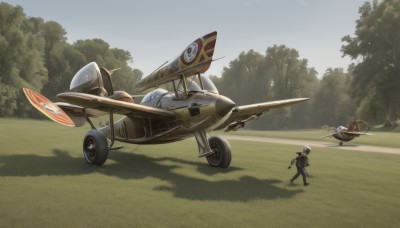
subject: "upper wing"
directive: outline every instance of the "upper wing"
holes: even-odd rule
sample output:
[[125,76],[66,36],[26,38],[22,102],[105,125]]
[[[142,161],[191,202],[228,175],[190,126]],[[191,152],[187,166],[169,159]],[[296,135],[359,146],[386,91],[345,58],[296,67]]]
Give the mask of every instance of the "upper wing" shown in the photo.
[[244,123],[253,120],[257,119],[263,115],[266,112],[272,109],[286,107],[304,101],[309,100],[309,98],[296,98],[294,99],[290,99],[274,101],[254,104],[241,106],[235,108],[232,113],[230,117],[221,125],[217,129],[221,129],[227,127],[226,131],[236,130],[244,126]]
[[83,126],[86,122],[86,117],[97,117],[105,115],[109,114],[108,113],[94,109],[81,107],[82,106],[73,105],[68,103],[58,102],[57,102],[52,105],[55,105],[62,109],[74,123],[75,127],[79,127]]
[[56,95],[58,98],[72,104],[105,112],[111,112],[136,117],[175,117],[175,114],[173,112],[165,110],[137,104],[133,103],[115,100],[106,97],[102,97],[89,94],[73,92],[67,92]]

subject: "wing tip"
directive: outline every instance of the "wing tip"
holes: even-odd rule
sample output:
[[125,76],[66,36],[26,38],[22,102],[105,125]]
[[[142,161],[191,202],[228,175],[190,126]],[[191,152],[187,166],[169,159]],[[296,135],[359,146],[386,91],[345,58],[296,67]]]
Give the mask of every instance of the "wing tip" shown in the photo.
[[39,93],[34,91],[27,88],[23,88],[23,91],[28,100],[31,104],[34,107],[43,114],[47,117],[55,122],[65,126],[74,127],[75,127],[75,124],[63,110],[58,106]]

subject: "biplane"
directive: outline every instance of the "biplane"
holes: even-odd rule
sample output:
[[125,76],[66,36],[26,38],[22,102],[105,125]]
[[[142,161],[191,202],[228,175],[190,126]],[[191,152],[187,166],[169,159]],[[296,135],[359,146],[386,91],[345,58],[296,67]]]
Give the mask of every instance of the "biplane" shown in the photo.
[[[213,55],[217,37],[217,32],[212,32],[192,42],[178,57],[168,64],[165,64],[135,85],[139,92],[149,89],[156,88],[144,96],[140,103],[135,103],[135,97],[123,91],[114,90],[111,76],[114,71],[101,68],[94,62],[89,63],[78,71],[72,79],[69,91],[58,94],[57,98],[63,102],[54,103],[38,93],[25,88],[23,90],[31,104],[55,122],[68,126],[80,127],[87,122],[91,125],[91,129],[83,139],[83,153],[85,161],[89,164],[102,166],[108,158],[109,151],[122,148],[114,145],[114,141],[136,144],[158,144],[174,142],[194,136],[198,146],[198,156],[206,158],[210,166],[228,168],[231,162],[231,149],[229,143],[223,138],[216,136],[207,138],[207,133],[216,130],[234,131],[244,126],[246,122],[260,118],[263,114],[272,109],[284,107],[308,100],[308,98],[300,98],[290,99],[238,106],[230,99],[220,94],[210,79],[202,74],[209,68],[213,60]],[[92,123],[92,118],[109,115],[109,125],[98,128]],[[114,122],[114,114],[124,115],[120,120]],[[169,91],[160,87],[169,85]]]
[[362,135],[372,135],[368,133],[369,128],[367,124],[367,123],[361,120],[352,120],[354,121],[350,121],[345,125],[347,126],[339,126],[331,133],[327,135],[321,136],[320,138],[330,137],[334,137],[336,139],[340,141],[339,144],[341,147],[343,144],[343,142],[347,142],[353,140],[353,139]]

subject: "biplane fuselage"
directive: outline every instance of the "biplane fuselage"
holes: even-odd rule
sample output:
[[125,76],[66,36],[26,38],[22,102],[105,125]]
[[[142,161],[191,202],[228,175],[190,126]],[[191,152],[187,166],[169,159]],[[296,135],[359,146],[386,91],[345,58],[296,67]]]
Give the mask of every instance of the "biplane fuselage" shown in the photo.
[[325,135],[320,138],[329,137],[333,137],[341,142],[338,143],[341,147],[343,144],[343,142],[348,142],[362,135],[371,135],[367,133],[369,129],[368,124],[361,120],[355,120],[353,121],[349,121],[346,125],[346,127],[342,126],[337,127],[333,133],[326,135]]
[[[142,118],[127,116],[115,123],[115,140],[131,143],[142,144],[166,143],[181,140],[193,136],[193,132],[204,130],[210,132],[222,124],[229,116],[236,104],[228,98],[224,96],[204,91],[190,92],[186,98],[178,98],[172,93],[159,88],[146,96],[150,96],[155,95],[153,100],[140,103],[143,105],[168,110],[174,113],[174,117],[166,117],[162,118],[156,117]],[[98,129],[106,134],[110,134],[110,127]]]
[[332,135],[332,136],[336,139],[340,141],[347,142],[351,141],[352,140],[356,137],[359,137],[359,135],[356,135],[348,134],[344,132],[338,132]]

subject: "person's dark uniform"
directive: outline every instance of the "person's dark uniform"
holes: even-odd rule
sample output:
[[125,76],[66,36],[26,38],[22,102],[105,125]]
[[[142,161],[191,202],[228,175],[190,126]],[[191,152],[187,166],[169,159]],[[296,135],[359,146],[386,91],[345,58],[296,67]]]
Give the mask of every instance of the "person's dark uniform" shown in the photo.
[[307,146],[304,146],[303,151],[304,152],[297,152],[295,153],[299,155],[296,158],[292,159],[290,166],[287,168],[290,169],[294,162],[296,164],[297,172],[292,178],[289,183],[293,183],[295,179],[297,179],[299,175],[302,175],[303,179],[303,183],[305,186],[309,184],[307,181],[307,173],[305,169],[305,167],[309,166],[309,162],[308,155],[311,151],[311,148]]

